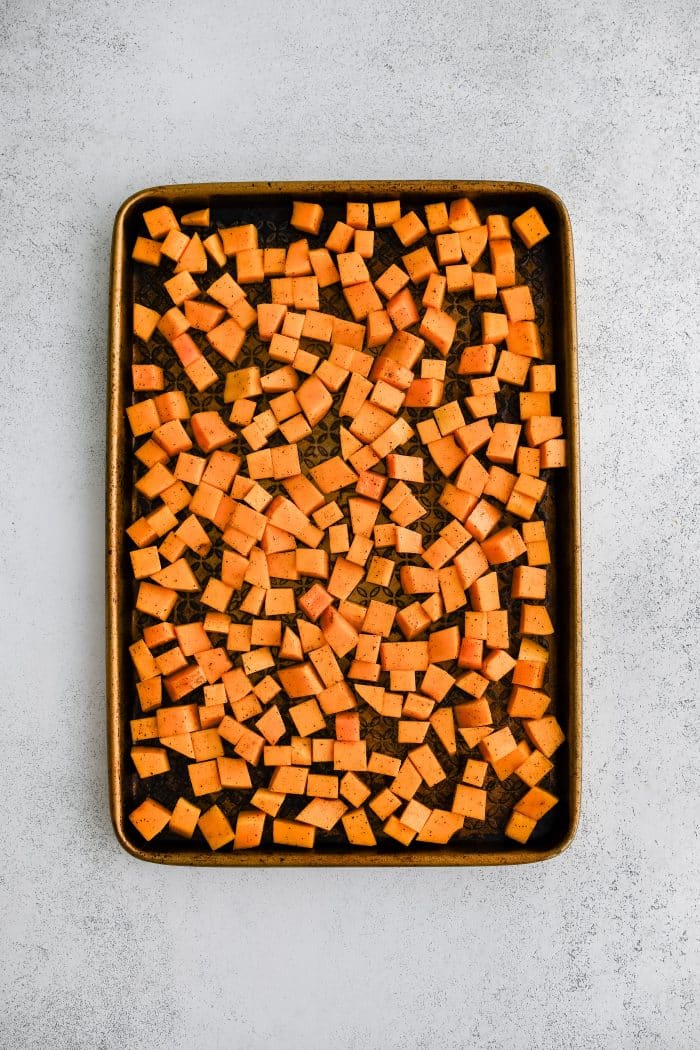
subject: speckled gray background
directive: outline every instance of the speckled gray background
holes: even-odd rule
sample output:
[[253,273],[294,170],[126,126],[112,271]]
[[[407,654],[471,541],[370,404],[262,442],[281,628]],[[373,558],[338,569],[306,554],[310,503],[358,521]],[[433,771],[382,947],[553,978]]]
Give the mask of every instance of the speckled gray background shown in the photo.
[[[2,695],[0,894],[0,1045],[4,1048],[206,1048],[233,1050],[541,1049],[689,1050],[700,1045],[698,994],[697,756],[698,604],[698,358],[693,342],[697,281],[697,15],[694,0],[461,3],[434,1],[196,3],[9,0],[0,14],[2,308],[0,615]],[[422,176],[519,179],[550,185],[568,204],[574,228],[579,293],[585,592],[585,783],[582,827],[570,851],[545,865],[515,870],[235,871],[166,870],[137,863],[119,849],[109,825],[104,734],[103,599],[103,473],[108,266],[111,225],[119,202],[140,187],[179,180]]]

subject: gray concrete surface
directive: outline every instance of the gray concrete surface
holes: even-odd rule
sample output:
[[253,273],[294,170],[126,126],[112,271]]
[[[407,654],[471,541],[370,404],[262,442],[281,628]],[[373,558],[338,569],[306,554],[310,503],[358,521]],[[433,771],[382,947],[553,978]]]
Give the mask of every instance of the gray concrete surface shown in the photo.
[[[470,6],[453,1],[173,3],[13,0],[2,7],[0,237],[2,241],[0,511],[2,706],[0,893],[0,1045],[4,1048],[339,1048],[455,1048],[689,1050],[700,1045],[697,921],[698,448],[697,269],[697,8],[693,2],[515,0]],[[134,862],[118,848],[108,821],[104,734],[103,601],[103,473],[108,262],[111,222],[121,199],[147,184],[213,179],[419,177],[522,178],[552,186],[569,206],[575,234],[579,291],[585,590],[585,783],[582,827],[570,851],[546,865],[518,870],[234,871],[163,870]]]

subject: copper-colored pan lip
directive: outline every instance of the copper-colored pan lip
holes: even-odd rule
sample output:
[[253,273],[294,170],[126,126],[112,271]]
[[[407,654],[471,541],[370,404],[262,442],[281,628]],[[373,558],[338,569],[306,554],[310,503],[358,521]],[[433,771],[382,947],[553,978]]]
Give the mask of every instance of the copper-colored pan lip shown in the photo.
[[[106,554],[107,732],[111,818],[118,841],[130,855],[148,862],[207,867],[376,866],[467,866],[535,863],[556,856],[569,846],[576,832],[580,813],[582,734],[582,637],[580,532],[579,418],[575,281],[571,224],[564,204],[553,191],[538,185],[509,181],[415,180],[411,181],[352,181],[213,183],[172,185],[141,190],[124,201],[116,216],[112,246],[109,327],[109,360],[107,401]],[[161,204],[196,207],[229,203],[252,197],[342,198],[351,195],[371,200],[410,197],[427,202],[458,196],[522,200],[523,208],[545,202],[557,215],[562,308],[554,356],[565,377],[566,402],[564,410],[569,452],[567,483],[566,552],[568,622],[566,639],[567,665],[562,671],[562,684],[568,689],[568,822],[557,842],[548,849],[468,850],[463,844],[423,850],[386,853],[372,850],[278,851],[269,849],[219,853],[154,848],[134,842],[125,821],[123,743],[128,726],[123,704],[122,655],[124,643],[121,612],[125,594],[120,569],[124,541],[120,511],[129,494],[123,491],[122,479],[126,448],[123,424],[128,356],[131,336],[128,272],[130,254],[127,243],[127,225],[135,212]]]

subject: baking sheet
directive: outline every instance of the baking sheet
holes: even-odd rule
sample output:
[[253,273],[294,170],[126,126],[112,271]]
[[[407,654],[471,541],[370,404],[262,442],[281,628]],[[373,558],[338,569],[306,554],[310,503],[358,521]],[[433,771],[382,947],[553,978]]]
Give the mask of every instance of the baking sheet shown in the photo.
[[[171,187],[139,193],[122,207],[115,223],[110,330],[110,391],[108,421],[108,729],[112,815],[117,834],[124,847],[141,859],[189,864],[467,864],[535,861],[559,852],[572,837],[578,814],[580,779],[580,582],[578,519],[578,451],[574,283],[570,228],[564,207],[550,191],[516,184],[470,183],[360,183],[352,184],[247,184]],[[323,243],[336,220],[344,217],[346,200],[402,199],[402,212],[429,202],[467,195],[473,200],[482,216],[495,212],[512,218],[534,203],[553,234],[530,252],[514,237],[517,271],[531,287],[545,357],[558,365],[558,390],[553,399],[553,413],[563,414],[570,453],[568,470],[547,472],[548,491],[536,514],[546,522],[552,555],[548,576],[548,604],[556,629],[545,687],[552,697],[551,709],[567,732],[567,743],[554,755],[554,770],[542,784],[561,800],[538,824],[525,848],[503,836],[508,813],[526,789],[515,775],[500,784],[490,773],[486,822],[466,820],[464,828],[443,848],[413,842],[407,849],[382,833],[381,822],[368,810],[378,847],[368,850],[348,846],[341,824],[331,833],[317,834],[315,850],[282,851],[271,843],[271,819],[260,850],[211,853],[198,832],[190,843],[164,832],[151,844],[144,843],[125,817],[148,794],[171,808],[181,793],[190,796],[185,757],[169,751],[171,773],[141,782],[129,758],[129,719],[142,716],[127,648],[150,620],[134,612],[135,592],[123,528],[151,505],[134,491],[133,482],[144,469],[131,457],[132,443],[123,410],[131,401],[130,364],[144,359],[164,367],[167,387],[184,389],[192,412],[220,406],[224,372],[254,364],[264,365],[269,359],[254,327],[233,367],[214,353],[199,333],[194,333],[222,380],[201,395],[193,388],[168,344],[157,333],[147,347],[131,337],[131,312],[134,300],[162,312],[171,305],[162,284],[173,271],[170,262],[158,268],[132,264],[130,254],[136,234],[144,231],[140,217],[145,209],[168,202],[178,215],[208,204],[212,209],[212,227],[255,222],[261,246],[284,246],[303,235],[290,227],[291,199],[309,198],[324,204],[324,222],[318,238],[309,238],[311,247]],[[465,293],[446,297],[444,308],[458,319],[458,333],[449,358],[444,402],[465,397],[468,378],[455,375],[461,346],[480,342],[482,305]],[[427,547],[450,518],[437,504],[444,480],[415,436],[400,452],[420,455],[426,460],[426,484],[414,489],[430,513],[418,523]],[[459,739],[457,757],[449,757],[433,735],[431,743],[448,776],[433,789],[422,788],[417,797],[426,804],[448,809],[467,756],[479,756]],[[334,408],[300,447],[305,471],[338,452],[339,418]],[[396,719],[385,719],[361,702],[362,733],[371,749],[403,757],[407,749],[396,742]],[[406,251],[391,230],[377,231],[374,255],[368,264],[373,279]],[[405,606],[415,600],[399,592],[399,555],[390,590],[362,582],[351,598],[365,604],[371,597]],[[215,544],[204,560],[187,553],[200,582],[218,573],[223,545],[214,526],[207,528]],[[523,734],[519,720],[503,719],[510,682],[490,684],[488,693],[496,724],[510,724],[518,740]],[[231,819],[251,793],[224,791],[195,801],[204,808],[216,801]],[[518,388],[502,387],[498,419],[518,422]],[[351,318],[339,285],[322,290],[321,308]],[[184,594],[175,608],[175,623],[201,618],[201,604]],[[246,286],[251,303],[269,300],[269,284]],[[505,604],[512,567],[499,568],[502,600]],[[389,782],[378,775],[363,774],[374,794]],[[254,787],[268,780],[270,770],[250,768]],[[272,581],[275,586],[293,586],[299,595],[310,585],[305,581]],[[438,627],[464,623],[462,609],[440,621]],[[289,797],[279,816],[294,815],[300,800]],[[306,348],[324,355],[329,345],[303,340]],[[203,287],[221,271],[214,267],[197,281]],[[511,639],[517,635],[517,617],[509,608]],[[410,411],[411,425],[433,413]],[[232,608],[232,621],[249,622],[250,618]],[[469,699],[456,688],[447,703]],[[343,507],[349,490],[334,496]],[[428,347],[424,356],[439,356]],[[484,259],[475,269],[489,268]]]

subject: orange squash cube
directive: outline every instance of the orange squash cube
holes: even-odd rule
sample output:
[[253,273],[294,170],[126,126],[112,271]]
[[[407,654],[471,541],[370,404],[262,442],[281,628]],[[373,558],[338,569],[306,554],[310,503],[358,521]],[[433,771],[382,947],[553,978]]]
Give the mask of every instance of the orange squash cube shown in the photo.
[[[433,308],[437,310],[441,310],[444,302],[444,298],[447,290],[447,281],[446,277],[438,273],[431,273],[428,278],[422,299],[422,305]],[[445,378],[439,376],[436,378]]]
[[132,433],[135,438],[152,432],[156,430],[161,423],[155,403],[153,399],[147,399],[136,404],[127,407],[126,412]]
[[525,553],[526,548],[521,536],[514,528],[507,526],[484,541],[481,546],[484,554],[489,564],[504,564],[515,559]]
[[252,785],[247,763],[241,758],[234,758],[226,756],[221,753],[216,756],[217,771],[222,789],[243,790],[250,789]]
[[292,201],[292,215],[290,221],[291,226],[303,232],[314,235],[318,235],[323,219],[323,208],[319,205],[315,203],[303,201]]
[[132,260],[148,265],[157,266],[160,265],[162,250],[161,244],[157,241],[139,236],[136,239],[132,253]]
[[165,828],[171,818],[171,813],[167,808],[152,798],[148,798],[129,814],[129,819],[146,841],[150,841]]
[[471,229],[480,225],[480,220],[476,209],[470,200],[466,198],[456,198],[451,201],[449,207],[449,225],[451,230],[456,231],[463,231]]
[[164,748],[137,745],[131,748],[131,757],[139,777],[143,779],[169,772],[170,766],[167,753]]
[[376,846],[376,839],[373,832],[364,809],[358,808],[345,813],[341,818],[344,829],[349,843],[354,846],[363,846],[367,847]]
[[178,262],[190,242],[190,238],[179,229],[172,229],[168,233],[161,245],[162,254],[173,261]]
[[311,825],[322,830],[329,831],[336,825],[348,808],[341,799],[327,799],[315,797],[296,815],[296,820],[302,823]]
[[353,227],[341,221],[337,221],[325,243],[326,249],[340,253],[346,252],[352,242],[354,235],[354,231]]
[[546,597],[546,584],[547,576],[546,569],[536,568],[528,566],[519,566],[514,569],[511,588],[511,597],[519,599],[525,599],[533,601],[543,601]]
[[365,259],[372,258],[374,251],[374,231],[362,229],[355,229],[353,241],[353,249]]
[[169,820],[169,828],[175,834],[183,838],[192,838],[202,811],[196,806],[184,797],[180,797],[175,806]]
[[[389,795],[398,799],[402,799],[408,801],[414,797],[423,782],[422,777],[410,758],[405,758],[397,775],[390,786]],[[371,802],[369,808],[373,808]]]
[[393,223],[392,227],[397,236],[404,247],[409,247],[418,241],[428,232],[426,227],[418,216],[414,211],[410,211],[402,216]]
[[493,433],[486,451],[487,458],[492,462],[504,465],[513,464],[522,428],[520,424],[497,422],[493,428]]
[[[507,336],[509,331],[508,320],[505,314],[500,314],[492,312],[484,311],[481,316],[482,324],[482,340],[484,344],[497,344],[503,341]],[[505,242],[495,242],[498,243],[507,243]]]
[[554,631],[548,611],[544,606],[523,604],[521,607],[520,626],[520,633],[524,635],[532,635],[545,636],[553,634]]
[[524,814],[512,812],[505,829],[505,835],[521,844],[526,844],[530,836],[536,825],[536,821]]
[[335,771],[351,771],[355,772],[367,770],[366,741],[335,741],[333,751],[333,762]]
[[200,393],[208,389],[216,383],[219,377],[215,370],[211,367],[202,354],[198,358],[185,367],[185,372],[196,389]]
[[460,243],[464,260],[473,267],[478,262],[485,250],[488,242],[488,231],[486,225],[476,225],[460,232]]
[[403,263],[413,283],[417,285],[426,282],[431,275],[438,274],[438,267],[428,247],[423,247],[405,255],[402,258]]
[[189,272],[183,272],[164,282],[164,286],[175,306],[179,306],[187,300],[195,298],[200,294],[200,290]]
[[500,289],[499,295],[509,322],[530,321],[535,321],[535,310],[530,290],[528,285],[524,284]]
[[497,288],[505,288],[515,285],[515,256],[510,239],[489,240],[489,247],[491,267],[491,271],[496,281]]
[[276,845],[280,845],[311,849],[314,845],[316,829],[314,826],[304,824],[291,820],[273,819],[273,841]]
[[456,321],[449,315],[428,306],[421,322],[419,330],[420,335],[437,348],[442,355],[446,357],[452,345],[456,332]]
[[178,258],[174,273],[182,273],[186,271],[189,273],[206,273],[208,268],[207,259],[207,252],[198,233],[194,233],[190,239],[190,241],[182,255]]
[[562,421],[561,417],[555,416],[534,416],[527,420],[524,427],[524,431],[525,437],[529,445],[535,447],[543,445],[544,443],[561,437],[562,431]]
[[519,685],[514,685],[509,698],[507,710],[510,717],[529,719],[539,719],[543,717],[550,703],[550,699],[547,694],[537,689],[529,688]]
[[525,720],[523,724],[526,733],[532,744],[548,758],[564,743],[565,737],[557,720],[554,716],[547,716],[539,719]]
[[208,256],[215,262],[217,266],[222,267],[226,264],[226,256],[223,249],[223,245],[219,234],[216,232],[204,239],[203,246]]
[[246,332],[232,317],[221,324],[207,332],[207,339],[211,346],[226,360],[230,363],[235,362],[242,348],[246,338]]
[[486,817],[487,792],[481,788],[464,783],[456,785],[452,809],[454,813],[470,819],[484,821]]
[[208,207],[195,210],[191,212],[182,215],[180,221],[183,226],[202,226],[206,227],[210,225],[210,210]]
[[220,228],[218,231],[223,247],[224,251],[227,256],[235,255],[241,251],[258,248],[258,235],[257,228],[252,224],[245,224],[227,228]]
[[309,251],[309,260],[314,274],[317,280],[319,288],[325,288],[337,284],[340,278],[339,273],[327,248],[314,249]]
[[553,764],[539,750],[533,750],[530,755],[516,770],[516,775],[526,784],[530,787],[533,787],[541,781],[553,768]]
[[160,315],[156,311],[135,302],[133,309],[133,331],[135,335],[145,343],[149,342],[160,320]]
[[512,679],[514,686],[521,686],[531,688],[538,689],[543,685],[546,669],[546,664],[540,661],[534,661],[518,659],[515,666]]
[[506,346],[510,353],[533,359],[543,358],[543,352],[538,328],[534,321],[523,321],[513,322],[509,321],[506,336]]
[[375,226],[378,228],[384,228],[392,225],[400,218],[401,212],[400,201],[377,202],[373,202],[373,211]]
[[528,249],[533,247],[542,240],[549,235],[549,231],[537,209],[533,206],[513,220],[513,228]]
[[179,224],[171,207],[163,205],[143,212],[143,218],[149,233],[149,236],[157,240],[164,238],[171,230],[179,230]]
[[496,355],[496,349],[493,343],[466,347],[462,352],[457,371],[461,375],[483,375],[492,373]]
[[445,845],[455,833],[463,827],[464,819],[461,815],[440,809],[435,807],[418,835],[417,841],[431,843],[435,845]]
[[443,768],[428,745],[425,744],[409,752],[409,757],[412,764],[415,768],[422,779],[431,788],[446,778],[446,774]]
[[446,266],[445,273],[447,291],[452,294],[474,289],[474,299],[489,298],[489,296],[481,295],[477,295],[477,284],[480,288],[480,279],[489,275],[473,274],[471,267],[468,263]]
[[365,203],[346,202],[346,223],[356,230],[367,230],[369,223],[369,204]]
[[403,290],[410,280],[409,275],[402,270],[396,264],[392,264],[374,283],[377,291],[387,300],[394,298],[399,292]]
[[548,469],[565,467],[567,462],[566,449],[566,441],[559,439],[547,439],[539,445],[540,453],[540,461],[542,469]]
[[254,810],[241,810],[237,815],[234,839],[234,850],[255,848],[259,846],[262,840],[265,818],[265,813]]
[[439,234],[449,231],[449,222],[447,206],[443,201],[442,203],[428,204],[424,208],[429,231],[433,234]]
[[467,760],[463,776],[463,783],[468,784],[474,787],[482,787],[485,780],[488,768],[488,763],[471,758]]
[[198,826],[211,850],[215,851],[232,842],[234,838],[234,833],[226,816],[218,805],[214,805],[199,817]]

